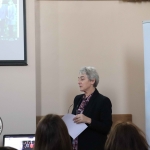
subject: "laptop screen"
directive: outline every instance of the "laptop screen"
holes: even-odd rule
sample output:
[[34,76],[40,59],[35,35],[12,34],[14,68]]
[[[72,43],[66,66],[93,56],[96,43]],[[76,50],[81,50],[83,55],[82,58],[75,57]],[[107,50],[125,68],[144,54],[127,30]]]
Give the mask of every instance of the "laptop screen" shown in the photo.
[[3,146],[7,146],[15,148],[18,150],[33,150],[35,141],[35,134],[16,134],[14,135],[3,135]]

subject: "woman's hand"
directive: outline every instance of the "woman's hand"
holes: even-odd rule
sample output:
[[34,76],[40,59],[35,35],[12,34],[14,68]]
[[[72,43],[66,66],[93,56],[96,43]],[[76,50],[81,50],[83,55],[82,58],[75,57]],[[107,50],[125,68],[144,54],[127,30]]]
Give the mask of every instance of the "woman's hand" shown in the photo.
[[88,117],[82,114],[79,114],[75,116],[73,120],[74,122],[78,124],[81,123],[85,123],[90,124],[91,122],[91,118]]

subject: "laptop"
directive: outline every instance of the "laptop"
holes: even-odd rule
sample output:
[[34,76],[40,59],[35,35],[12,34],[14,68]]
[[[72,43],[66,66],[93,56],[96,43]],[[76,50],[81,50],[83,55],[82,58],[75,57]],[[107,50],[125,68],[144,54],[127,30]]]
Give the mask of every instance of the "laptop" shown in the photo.
[[8,147],[12,147],[17,149],[18,150],[33,150],[35,142],[35,134],[12,134],[8,135],[3,135],[3,146]]

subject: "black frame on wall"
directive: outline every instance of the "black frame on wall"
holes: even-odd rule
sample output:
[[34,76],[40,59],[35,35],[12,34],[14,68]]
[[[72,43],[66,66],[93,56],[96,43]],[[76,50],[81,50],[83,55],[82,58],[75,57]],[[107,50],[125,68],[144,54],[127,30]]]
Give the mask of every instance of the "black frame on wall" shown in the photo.
[[[7,38],[8,30],[5,34],[7,35],[4,38],[0,37],[0,66],[27,66],[27,51],[26,34],[26,3],[25,1],[27,0],[14,0],[17,7],[16,8],[16,19],[17,17],[17,12],[18,14],[18,22],[19,38],[13,39],[12,37],[12,39],[8,37]],[[12,55],[11,56],[12,52],[10,51],[10,47],[8,50],[9,44],[11,45],[11,49],[12,49],[16,52]],[[7,23],[8,17],[6,14],[6,20],[5,18],[6,26],[8,26]],[[16,44],[20,44],[20,43],[24,43],[19,46]],[[5,50],[9,51],[5,53],[4,52]],[[8,4],[2,4],[5,5],[7,7]],[[17,29],[17,24],[16,26],[16,31]],[[10,57],[7,57],[7,53],[8,55]],[[4,59],[1,57],[4,56]],[[16,57],[17,59],[14,58]],[[18,55],[17,53],[18,51]],[[21,52],[21,56],[20,54]],[[20,6],[17,6],[18,5]],[[20,41],[21,39],[21,42]]]

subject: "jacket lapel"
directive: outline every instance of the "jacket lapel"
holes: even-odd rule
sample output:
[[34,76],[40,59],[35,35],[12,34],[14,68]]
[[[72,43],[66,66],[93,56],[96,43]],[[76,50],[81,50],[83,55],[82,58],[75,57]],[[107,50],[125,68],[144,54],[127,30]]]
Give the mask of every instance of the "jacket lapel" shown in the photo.
[[93,94],[88,103],[84,109],[83,114],[88,114],[88,112],[92,107],[93,109],[93,105],[96,103],[97,99],[96,98],[99,93],[97,89],[96,88]]

